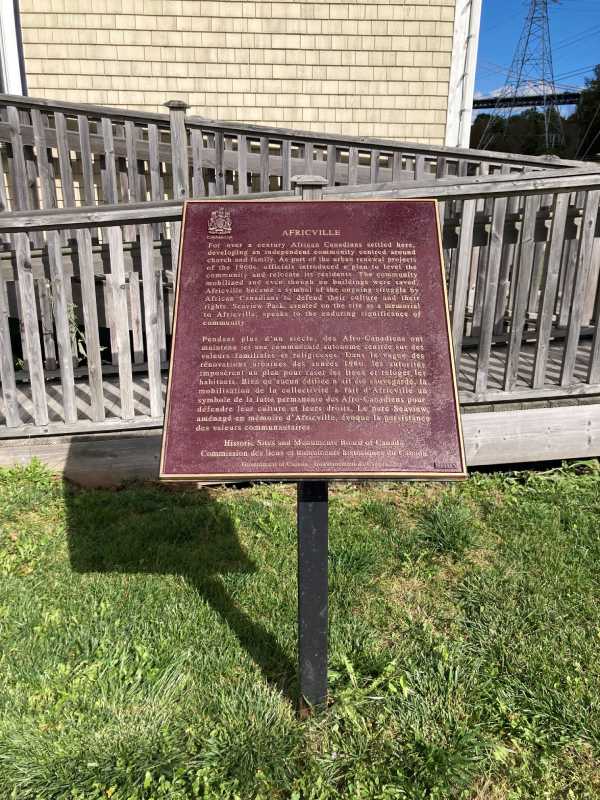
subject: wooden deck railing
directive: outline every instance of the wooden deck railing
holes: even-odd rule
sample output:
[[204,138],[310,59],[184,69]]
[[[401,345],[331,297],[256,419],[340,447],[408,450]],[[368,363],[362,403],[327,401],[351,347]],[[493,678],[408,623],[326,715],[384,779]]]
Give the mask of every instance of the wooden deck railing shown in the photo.
[[370,187],[366,189],[328,190],[328,196],[434,197],[439,201],[455,356],[460,369],[461,402],[483,402],[600,393],[600,336],[597,329],[600,312],[600,222],[599,218],[600,168],[594,166],[565,172],[547,171],[539,174],[507,177],[503,175],[410,187]]
[[[577,163],[555,159],[424,145],[380,139],[323,134],[212,120],[186,114],[186,106],[178,101],[167,103],[169,114],[155,114],[82,104],[64,103],[0,94],[0,205],[6,212],[122,203],[290,189],[290,177],[301,172],[326,176],[329,185],[373,184],[379,181],[410,182],[428,178],[460,177],[498,172],[520,172],[554,167],[568,170]],[[153,235],[158,238],[161,228],[156,227]]]
[[[174,275],[169,235],[181,219],[181,200],[14,212],[0,215],[0,230],[8,248],[0,256],[0,378],[2,385],[0,436],[124,428],[161,424],[162,394],[169,355]],[[405,184],[327,187],[325,199],[376,195],[380,197],[435,197],[439,201],[461,401],[467,404],[600,393],[600,357],[599,312],[600,230],[599,225],[600,167],[581,167],[515,175],[476,176],[458,181],[426,179]],[[248,193],[248,200],[266,196],[277,202],[293,196],[287,192]]]
[[173,287],[182,200],[188,197],[236,196],[279,200],[291,196],[292,174],[315,173],[327,178],[326,196],[437,197],[439,202],[462,403],[600,392],[598,317],[599,230],[598,217],[599,169],[567,161],[227,123],[188,115],[183,104],[172,101],[167,115],[0,95],[0,259],[0,436],[158,424],[162,413],[162,386],[169,353]]

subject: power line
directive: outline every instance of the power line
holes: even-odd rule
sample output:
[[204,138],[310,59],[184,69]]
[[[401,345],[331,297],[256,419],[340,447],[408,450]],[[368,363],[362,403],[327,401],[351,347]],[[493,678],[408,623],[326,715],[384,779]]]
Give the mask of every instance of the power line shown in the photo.
[[555,43],[553,47],[553,52],[571,46],[580,41],[596,34],[600,29],[600,24],[586,30],[562,39]]
[[[488,61],[481,64],[479,67],[491,73],[503,74],[509,78],[513,76],[512,66],[508,68]],[[554,76],[555,83],[562,78],[576,77],[589,72],[595,68],[596,64],[592,64],[584,67],[578,67],[560,74]]]
[[580,67],[567,72],[562,73],[556,76],[557,79],[563,78],[574,77],[580,74],[584,74],[595,68],[596,64],[592,64],[585,67]]

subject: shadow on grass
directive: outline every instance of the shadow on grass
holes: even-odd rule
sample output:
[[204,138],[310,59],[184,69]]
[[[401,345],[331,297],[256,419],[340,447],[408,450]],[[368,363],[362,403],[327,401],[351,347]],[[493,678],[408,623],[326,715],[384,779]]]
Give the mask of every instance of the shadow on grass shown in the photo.
[[256,566],[239,541],[234,524],[225,505],[214,499],[207,490],[185,491],[164,488],[138,487],[121,491],[80,492],[76,488],[69,492],[68,545],[72,570],[81,573],[101,573],[179,575],[186,580],[234,632],[240,644],[258,666],[269,683],[295,703],[298,690],[295,665],[269,630],[246,613],[228,592],[222,578],[233,573],[241,576],[256,572]]

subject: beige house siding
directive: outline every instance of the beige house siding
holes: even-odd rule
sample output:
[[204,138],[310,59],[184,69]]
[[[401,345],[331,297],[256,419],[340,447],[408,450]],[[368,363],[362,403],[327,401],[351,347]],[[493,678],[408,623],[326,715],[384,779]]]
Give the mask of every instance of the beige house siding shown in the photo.
[[36,97],[164,111],[162,104],[169,99],[185,99],[193,113],[223,119],[358,135],[388,137],[437,144],[444,142],[452,49],[455,0],[392,0],[376,2],[246,2],[242,0],[21,0],[21,19],[29,94]]

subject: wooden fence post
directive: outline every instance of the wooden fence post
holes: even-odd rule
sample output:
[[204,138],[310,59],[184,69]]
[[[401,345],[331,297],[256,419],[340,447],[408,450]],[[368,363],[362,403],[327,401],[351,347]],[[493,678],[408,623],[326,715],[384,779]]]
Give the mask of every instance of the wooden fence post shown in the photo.
[[322,199],[323,193],[323,187],[327,185],[327,179],[321,176],[309,175],[298,175],[291,178],[291,182],[295,187],[295,194],[302,197],[303,200],[318,200]]
[[[185,200],[189,195],[189,174],[187,134],[185,120],[186,111],[189,107],[186,103],[180,100],[171,100],[164,104],[169,109],[172,163],[172,185],[173,199]],[[179,244],[181,228],[181,223],[174,221],[171,225],[171,256],[173,273],[177,273]]]
[[164,104],[169,109],[171,142],[173,193],[173,199],[186,199],[189,195],[189,178],[187,136],[185,124],[185,117],[186,111],[189,107],[186,103],[180,100],[171,100]]

